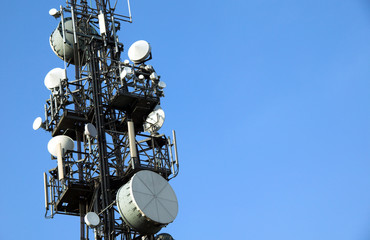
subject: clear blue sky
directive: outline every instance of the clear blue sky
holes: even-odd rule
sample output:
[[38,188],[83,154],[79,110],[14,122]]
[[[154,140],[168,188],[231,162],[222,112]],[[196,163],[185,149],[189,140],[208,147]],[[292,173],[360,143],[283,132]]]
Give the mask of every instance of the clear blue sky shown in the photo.
[[[370,0],[263,0],[145,1],[131,0],[134,24],[126,24],[119,35],[127,50],[134,41],[144,39],[151,43],[153,56],[151,62],[167,85],[162,105],[166,113],[166,122],[161,132],[169,134],[172,128],[177,130],[181,163],[179,176],[170,182],[179,198],[179,214],[176,220],[162,231],[171,233],[176,240],[232,239],[275,240],[370,240],[370,48]],[[3,1],[0,28],[2,90],[0,96],[1,119],[0,228],[0,240],[36,239],[40,240],[79,239],[78,217],[57,216],[52,220],[43,219],[44,207],[42,173],[54,167],[46,148],[50,135],[42,131],[33,132],[32,123],[35,117],[43,114],[43,105],[50,92],[42,85],[46,73],[54,67],[63,67],[63,63],[50,49],[48,37],[59,22],[48,15],[49,9],[65,3],[60,0],[41,0],[37,1]]]

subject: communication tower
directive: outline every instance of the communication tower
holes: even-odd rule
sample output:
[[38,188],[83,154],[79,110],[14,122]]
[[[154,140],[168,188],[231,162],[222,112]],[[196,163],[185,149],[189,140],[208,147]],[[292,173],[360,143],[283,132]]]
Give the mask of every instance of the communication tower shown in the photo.
[[119,0],[111,4],[110,0],[67,0],[65,7],[50,10],[48,14],[61,20],[50,36],[50,45],[54,53],[64,61],[64,68],[54,68],[45,75],[44,84],[51,91],[44,107],[45,116],[36,118],[33,124],[35,130],[42,128],[51,133],[52,137],[47,146],[56,167],[44,173],[46,218],[52,218],[57,214],[80,216],[80,239],[119,240],[172,240],[171,234],[157,232],[175,220],[178,210],[178,204],[176,196],[168,181],[178,175],[179,167],[175,132],[172,130],[172,138],[158,132],[164,123],[165,115],[160,103],[166,85],[157,74],[152,65],[147,64],[152,58],[151,45],[143,40],[135,42],[128,50],[129,60],[120,61],[124,46],[118,39],[117,32],[125,22],[131,23],[131,14],[129,1],[127,0],[128,16],[115,13]]

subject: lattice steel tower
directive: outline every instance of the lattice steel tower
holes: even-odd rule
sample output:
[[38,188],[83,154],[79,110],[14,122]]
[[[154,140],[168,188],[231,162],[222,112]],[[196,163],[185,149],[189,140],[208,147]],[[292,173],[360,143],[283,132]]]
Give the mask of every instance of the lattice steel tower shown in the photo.
[[178,205],[176,196],[168,181],[176,176],[179,168],[175,132],[171,138],[157,132],[163,124],[165,115],[160,105],[160,99],[164,96],[163,89],[167,86],[160,79],[152,66],[146,63],[152,58],[150,43],[142,40],[135,42],[128,50],[129,60],[121,61],[121,54],[124,49],[123,44],[119,42],[117,34],[123,22],[131,22],[130,6],[128,1],[128,16],[115,13],[118,0],[112,6],[110,0],[85,1],[67,0],[65,7],[50,10],[49,14],[61,20],[50,36],[50,45],[55,54],[64,61],[64,68],[54,68],[45,76],[44,84],[51,92],[44,107],[45,118],[37,117],[32,125],[35,130],[42,128],[51,133],[52,137],[48,144],[48,150],[57,166],[44,174],[46,217],[51,218],[56,214],[76,215],[80,217],[80,239],[128,240],[139,239],[173,239],[168,233],[156,234],[165,226],[175,220],[178,210]]

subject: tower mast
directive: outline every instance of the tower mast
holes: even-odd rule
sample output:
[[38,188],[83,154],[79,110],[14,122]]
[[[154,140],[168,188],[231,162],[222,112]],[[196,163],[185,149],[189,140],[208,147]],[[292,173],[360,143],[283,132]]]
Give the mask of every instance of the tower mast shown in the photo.
[[[175,131],[172,139],[157,132],[163,125],[165,115],[160,105],[160,100],[164,95],[163,90],[166,85],[160,78],[152,66],[146,63],[152,59],[151,44],[142,40],[136,42],[128,49],[129,60],[120,61],[124,45],[118,41],[117,32],[125,21],[131,23],[131,12],[128,8],[129,16],[114,13],[119,0],[112,6],[110,0],[97,0],[89,3],[85,0],[67,0],[65,7],[50,10],[50,15],[60,19],[60,23],[50,36],[50,45],[55,54],[64,61],[64,69],[54,68],[45,76],[44,84],[52,92],[44,107],[45,119],[37,117],[33,125],[34,130],[42,128],[51,133],[52,137],[48,144],[48,149],[57,166],[44,174],[46,217],[52,218],[57,214],[80,216],[80,239],[128,240],[141,239],[172,239],[171,235],[163,233],[157,234],[161,229],[175,219],[178,209],[177,198],[168,181],[178,175],[178,165]],[[67,78],[72,73],[73,79]]]

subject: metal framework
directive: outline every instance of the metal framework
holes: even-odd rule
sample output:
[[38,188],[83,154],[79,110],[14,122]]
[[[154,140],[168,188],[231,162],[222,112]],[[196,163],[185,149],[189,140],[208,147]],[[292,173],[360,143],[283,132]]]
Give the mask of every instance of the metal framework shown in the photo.
[[[56,214],[62,214],[80,216],[80,239],[130,240],[139,239],[155,239],[155,235],[143,235],[130,227],[122,219],[115,204],[115,195],[118,189],[140,170],[152,170],[168,180],[177,175],[179,169],[174,130],[172,140],[164,134],[145,134],[143,127],[146,118],[160,102],[160,98],[164,96],[162,89],[158,87],[159,79],[151,79],[150,75],[155,72],[153,67],[143,62],[139,64],[132,64],[126,61],[121,63],[121,57],[124,47],[118,40],[117,34],[123,22],[131,22],[131,12],[128,17],[115,13],[117,1],[112,6],[109,0],[85,1],[67,0],[66,6],[57,11],[61,21],[58,28],[62,34],[64,44],[68,44],[68,38],[72,39],[73,56],[67,59],[64,54],[65,70],[73,73],[74,78],[62,80],[59,86],[51,90],[50,96],[45,105],[45,120],[42,127],[53,136],[64,135],[71,137],[77,144],[77,150],[62,152],[63,164],[44,173],[46,217],[52,218]],[[84,218],[85,214],[92,211],[99,215],[101,224],[92,232],[85,223]],[[86,123],[91,123],[97,128],[97,138],[84,134],[84,128]],[[120,77],[124,67],[132,69],[134,75],[129,79]],[[72,25],[72,31],[66,27],[67,21]],[[63,167],[63,177],[57,170]],[[100,28],[100,34],[95,30]]]

